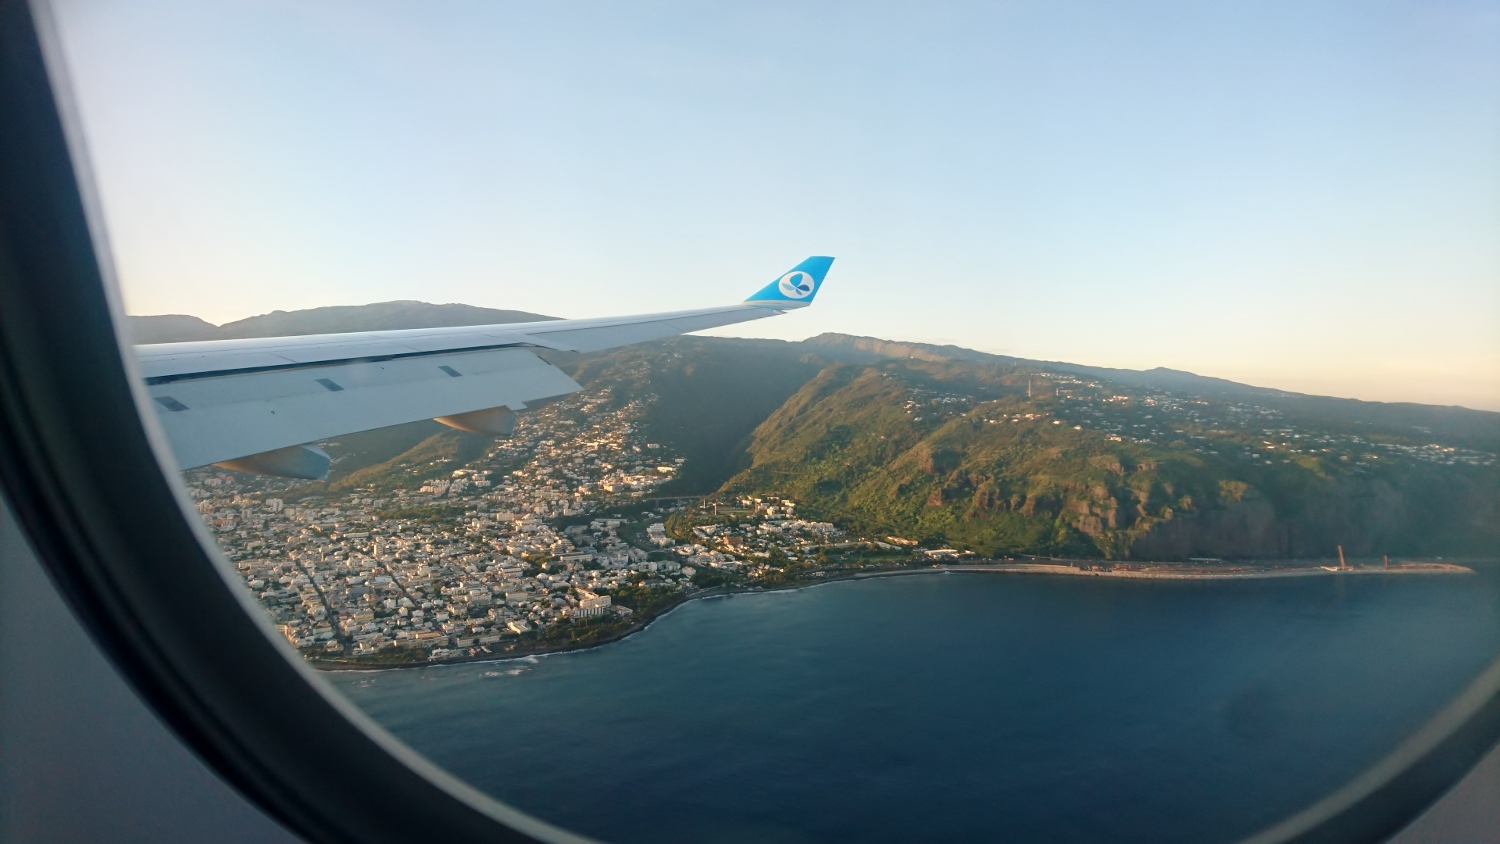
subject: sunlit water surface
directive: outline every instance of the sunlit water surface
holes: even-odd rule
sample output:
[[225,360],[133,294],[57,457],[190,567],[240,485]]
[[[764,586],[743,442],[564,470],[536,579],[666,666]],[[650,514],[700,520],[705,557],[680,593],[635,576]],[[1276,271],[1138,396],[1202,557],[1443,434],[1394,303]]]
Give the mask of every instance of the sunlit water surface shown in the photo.
[[1137,581],[1012,575],[939,574],[835,583],[808,589],[692,601],[625,641],[588,651],[529,660],[333,676],[336,683],[375,718],[433,760],[513,805],[582,833],[617,842],[1203,841],[1233,840],[1304,806],[1389,751],[1464,686],[1500,651],[1500,572],[1484,567],[1479,576],[1362,576],[1228,582]]

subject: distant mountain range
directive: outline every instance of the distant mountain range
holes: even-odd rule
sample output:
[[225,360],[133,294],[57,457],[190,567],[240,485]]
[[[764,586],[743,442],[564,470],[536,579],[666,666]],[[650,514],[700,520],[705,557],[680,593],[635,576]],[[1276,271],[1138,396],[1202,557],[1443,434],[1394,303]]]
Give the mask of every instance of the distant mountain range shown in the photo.
[[179,315],[128,316],[128,330],[134,343],[141,344],[336,333],[543,321],[557,318],[523,311],[493,309],[461,304],[433,304],[417,301],[400,300],[357,306],[333,306],[294,311],[276,311],[215,326],[195,316]]
[[848,362],[868,362],[885,358],[937,361],[964,361],[1029,367],[1099,379],[1133,387],[1166,390],[1220,400],[1250,401],[1291,415],[1296,419],[1353,422],[1403,430],[1427,429],[1433,434],[1462,439],[1465,443],[1489,449],[1500,448],[1500,414],[1461,407],[1397,402],[1379,402],[1311,395],[1249,385],[1220,378],[1160,367],[1144,371],[1090,366],[1062,362],[1030,360],[986,353],[949,345],[931,345],[830,333],[804,340],[805,345],[819,347]]
[[[1500,414],[1454,407],[1372,402],[1304,395],[1166,369],[1134,371],[993,355],[962,348],[828,333],[800,342],[686,336],[587,355],[540,351],[587,388],[609,386],[618,404],[649,396],[644,427],[688,462],[666,493],[784,495],[800,501],[806,514],[834,520],[869,535],[883,533],[994,554],[1022,553],[1136,558],[1329,556],[1339,544],[1354,554],[1494,554],[1500,551]],[[130,330],[146,342],[548,320],[548,316],[416,301],[269,314],[219,326],[183,316],[135,317]],[[448,472],[480,445],[428,422],[340,438],[333,488],[370,483],[409,484],[423,471]]]

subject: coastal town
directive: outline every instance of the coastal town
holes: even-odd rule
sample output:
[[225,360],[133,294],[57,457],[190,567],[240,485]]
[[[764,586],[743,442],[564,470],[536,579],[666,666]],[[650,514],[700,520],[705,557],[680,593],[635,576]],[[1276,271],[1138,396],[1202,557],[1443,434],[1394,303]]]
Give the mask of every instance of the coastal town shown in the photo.
[[444,477],[382,492],[378,484],[337,495],[301,492],[298,483],[209,468],[185,473],[186,485],[209,529],[281,634],[303,654],[323,664],[404,664],[524,653],[598,643],[630,631],[654,614],[689,597],[737,585],[777,584],[826,576],[822,569],[856,558],[865,566],[924,560],[921,552],[887,541],[849,542],[833,524],[798,519],[795,501],[751,498],[722,503],[657,497],[654,492],[676,475],[683,461],[638,432],[639,400],[610,411],[608,389],[563,400],[526,415],[513,437],[495,442],[482,457]]

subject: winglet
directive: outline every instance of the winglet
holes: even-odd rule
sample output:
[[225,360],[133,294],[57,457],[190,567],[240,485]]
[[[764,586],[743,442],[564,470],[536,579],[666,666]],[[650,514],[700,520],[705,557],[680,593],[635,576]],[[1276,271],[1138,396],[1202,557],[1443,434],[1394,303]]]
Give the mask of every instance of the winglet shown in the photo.
[[805,307],[813,301],[834,258],[822,256],[814,256],[807,259],[746,299],[745,304],[771,304],[781,307]]

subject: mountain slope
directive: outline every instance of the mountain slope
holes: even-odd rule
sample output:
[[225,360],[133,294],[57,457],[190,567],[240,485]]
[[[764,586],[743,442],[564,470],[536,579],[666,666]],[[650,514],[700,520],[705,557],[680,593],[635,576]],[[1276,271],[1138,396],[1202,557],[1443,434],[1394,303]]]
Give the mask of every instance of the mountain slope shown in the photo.
[[583,356],[552,353],[545,354],[587,389],[611,388],[617,404],[650,397],[642,423],[646,436],[688,459],[679,476],[658,491],[664,495],[704,495],[712,492],[749,462],[745,452],[752,430],[827,364],[806,352],[801,344],[778,341],[695,337],[680,337]]
[[756,429],[749,450],[753,465],[727,483],[723,491],[793,497],[811,515],[835,519],[866,533],[902,535],[933,545],[952,544],[988,555],[1026,553],[1137,558],[1330,556],[1338,545],[1355,554],[1482,554],[1500,550],[1500,474],[1490,454],[1465,465],[1436,464],[1410,443],[1354,438],[1277,418],[1269,435],[1259,419],[1235,422],[1236,405],[1119,394],[1120,385],[1089,384],[1074,380],[1066,390],[1050,382],[1045,395],[1028,400],[1026,367],[1002,363],[965,363],[907,358],[866,365],[842,364],[825,368]]

